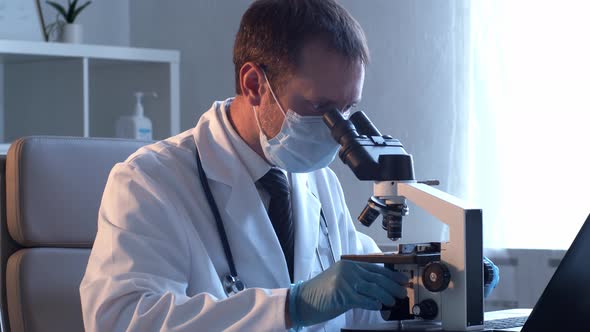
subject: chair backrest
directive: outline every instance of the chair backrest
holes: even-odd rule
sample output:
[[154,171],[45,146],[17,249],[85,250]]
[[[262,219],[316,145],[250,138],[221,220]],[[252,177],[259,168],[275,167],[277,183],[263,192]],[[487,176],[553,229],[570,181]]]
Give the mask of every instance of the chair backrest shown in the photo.
[[0,178],[2,221],[0,238],[2,317],[3,331],[84,331],[79,294],[79,285],[84,273],[97,228],[97,217],[103,190],[110,171],[117,162],[123,161],[136,150],[149,142],[132,140],[38,136],[22,138],[12,144],[5,159],[0,157],[0,170],[4,177]]

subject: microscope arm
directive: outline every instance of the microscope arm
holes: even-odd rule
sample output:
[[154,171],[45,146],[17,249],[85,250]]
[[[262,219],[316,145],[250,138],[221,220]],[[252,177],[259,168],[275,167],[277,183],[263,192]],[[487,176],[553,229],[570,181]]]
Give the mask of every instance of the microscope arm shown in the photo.
[[482,222],[482,213],[481,209],[470,207],[463,201],[451,195],[424,184],[413,182],[396,182],[393,187],[396,195],[404,197],[449,226],[449,241],[441,244],[441,261],[449,268],[451,275],[451,281],[448,288],[444,292],[442,308],[453,311],[445,314],[442,322],[444,330],[474,330],[481,329],[483,324],[483,276],[482,261],[483,257]]

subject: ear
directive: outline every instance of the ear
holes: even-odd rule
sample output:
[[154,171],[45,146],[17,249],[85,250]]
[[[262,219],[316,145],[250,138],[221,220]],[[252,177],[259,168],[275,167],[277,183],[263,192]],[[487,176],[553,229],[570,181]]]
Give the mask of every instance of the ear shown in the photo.
[[261,102],[261,97],[264,93],[266,89],[265,82],[265,78],[264,74],[262,70],[259,66],[252,62],[247,62],[240,68],[240,83],[242,94],[249,102],[253,106],[259,106]]

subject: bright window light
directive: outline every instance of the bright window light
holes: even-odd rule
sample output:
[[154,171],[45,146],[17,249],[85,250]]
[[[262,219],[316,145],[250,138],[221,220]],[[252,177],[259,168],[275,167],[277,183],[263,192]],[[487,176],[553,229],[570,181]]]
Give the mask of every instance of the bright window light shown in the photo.
[[590,1],[533,1],[493,0],[495,1],[471,1],[470,38],[470,86],[469,143],[470,169],[468,190],[470,199],[481,204],[484,209],[484,238],[486,247],[505,248],[532,248],[563,249],[568,248],[590,211]]

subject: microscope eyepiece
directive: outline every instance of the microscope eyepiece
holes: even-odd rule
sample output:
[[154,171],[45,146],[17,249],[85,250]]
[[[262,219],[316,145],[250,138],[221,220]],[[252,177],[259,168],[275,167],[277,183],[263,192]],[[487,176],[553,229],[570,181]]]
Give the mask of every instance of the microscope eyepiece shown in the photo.
[[355,127],[351,121],[345,119],[341,113],[338,109],[333,109],[324,113],[323,118],[324,122],[330,130],[332,136],[338,144],[344,145],[346,141],[346,138],[353,139],[359,135]]
[[378,129],[374,126],[372,122],[366,115],[363,111],[358,111],[350,116],[350,120],[356,128],[360,135],[365,135],[369,137],[374,136],[378,137],[382,136]]

